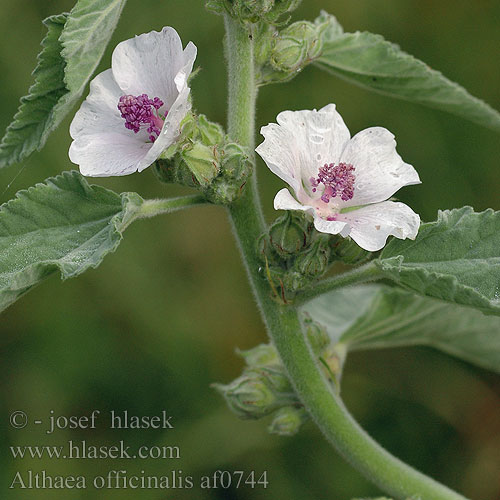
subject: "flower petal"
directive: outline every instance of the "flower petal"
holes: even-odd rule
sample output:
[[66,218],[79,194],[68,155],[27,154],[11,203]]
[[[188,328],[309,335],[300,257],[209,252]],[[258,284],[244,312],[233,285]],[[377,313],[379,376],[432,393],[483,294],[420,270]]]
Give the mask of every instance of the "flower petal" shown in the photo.
[[138,164],[136,169],[140,172],[152,164],[159,156],[163,151],[176,141],[180,134],[180,125],[182,121],[191,108],[191,104],[189,99],[190,87],[184,87],[171,107],[163,125],[161,133]]
[[349,235],[359,246],[369,251],[377,251],[384,247],[388,236],[392,235],[401,239],[415,239],[420,225],[420,218],[411,208],[404,204],[399,202],[385,201],[385,202],[369,205],[337,216],[337,220],[347,222],[351,228]]
[[320,166],[328,162],[338,162],[341,153],[350,137],[350,133],[340,115],[335,109],[335,105],[331,104],[319,110],[285,111],[280,113],[277,118],[278,124],[270,124],[262,128],[261,132],[265,139],[256,149],[257,153],[262,157],[272,172],[279,176],[293,188],[300,200],[303,192],[302,180],[308,182],[310,177],[316,177]]
[[80,108],[75,115],[70,126],[70,134],[73,139],[83,135],[89,135],[113,132],[118,133],[122,133],[127,136],[131,134],[124,126],[124,122],[117,107],[118,100],[123,93],[113,78],[111,68],[97,75],[91,82],[89,94]]
[[74,139],[70,147],[69,156],[72,162],[79,165],[82,174],[88,176],[99,176],[126,175],[136,171],[140,162],[146,155],[151,147],[151,143],[147,143],[147,132],[142,130],[137,135],[124,127],[124,121],[121,117],[117,107],[117,102],[122,93],[114,79],[111,70],[106,70],[95,77],[90,86],[90,93],[76,114],[70,126],[70,135]]
[[313,215],[315,228],[320,232],[332,234],[337,234],[341,233],[344,237],[349,231],[349,225],[342,221],[328,221],[320,217],[312,206],[307,205],[303,205],[296,200],[290,193],[288,189],[284,188],[277,193],[274,199],[274,208],[277,210],[298,210],[307,212]]
[[146,155],[152,144],[138,140],[133,137],[128,137],[123,134],[111,132],[99,135],[83,135],[76,138],[72,143],[70,147],[69,154],[71,161],[79,165],[82,175],[95,177],[116,176],[127,175],[137,171],[139,165]]
[[[178,95],[179,91],[174,80],[179,71],[185,67],[188,62],[185,58],[180,37],[172,27],[164,27],[161,32],[153,31],[122,42],[115,49],[112,56],[112,68],[114,77],[124,94],[139,95],[145,93],[151,98],[158,97],[164,101],[167,110],[169,110]],[[188,55],[192,53],[190,48]]]
[[388,199],[403,186],[421,183],[419,177],[415,169],[410,165],[404,162],[396,150],[396,142],[392,133],[381,127],[373,127],[364,130],[355,135],[347,144],[341,156],[341,161],[353,165],[355,169],[354,173],[356,180],[354,187],[354,195],[352,199],[346,202],[342,202],[342,206],[354,206],[380,202]]

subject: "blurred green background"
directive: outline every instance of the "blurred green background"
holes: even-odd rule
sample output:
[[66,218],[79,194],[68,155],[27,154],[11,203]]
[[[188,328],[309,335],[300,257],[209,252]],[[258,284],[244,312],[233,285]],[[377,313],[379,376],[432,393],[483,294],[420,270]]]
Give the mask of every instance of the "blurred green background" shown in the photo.
[[[267,435],[265,421],[244,422],[229,413],[220,397],[208,386],[213,381],[228,382],[240,374],[242,363],[233,350],[249,348],[267,339],[249,289],[223,208],[205,207],[133,224],[115,255],[108,256],[99,268],[64,284],[54,276],[8,309],[0,319],[1,498],[46,500],[99,499],[271,499],[278,500],[347,499],[381,493],[341,460],[310,422],[294,439]],[[412,348],[352,354],[347,363],[343,386],[344,401],[363,426],[381,443],[399,457],[473,499],[500,500],[500,377],[426,348]],[[399,153],[418,170],[424,184],[403,189],[398,195],[427,220],[435,219],[437,209],[473,205],[478,211],[490,207],[500,210],[499,135],[449,115],[361,90],[310,67],[289,84],[265,87],[259,95],[258,126],[269,123],[283,109],[311,109],[335,101],[352,133],[373,125],[385,126],[396,135]],[[359,0],[351,1],[307,0],[293,17],[313,19],[322,8],[334,13],[347,31],[364,30],[380,33],[499,109],[500,3],[496,0],[473,2],[462,0]],[[191,40],[198,46],[201,71],[193,84],[194,107],[214,120],[225,124],[226,92],[221,19],[205,11],[201,0],[130,0],[99,70],[109,67],[112,48],[123,39],[167,25],[175,26],[185,43]],[[196,478],[220,470],[268,471],[268,489],[158,490],[8,490],[16,471],[29,469],[55,474],[92,476],[124,468],[129,474],[164,475],[174,468]],[[2,0],[0,7],[0,62],[2,70],[0,132],[8,125],[28,87],[43,33],[42,18],[72,8],[72,0]],[[24,410],[33,418],[46,418],[51,410],[62,415],[87,415],[93,410],[125,410],[138,415],[154,415],[164,409],[174,416],[175,429],[167,432],[118,430],[61,431],[48,436],[36,425],[17,431],[8,426],[8,415],[15,410]],[[8,445],[64,444],[69,438],[103,446],[124,439],[128,445],[170,444],[181,447],[180,461],[12,460]],[[44,150],[21,164],[0,171],[0,202],[12,198],[17,191],[72,167],[68,159],[70,116],[50,138]],[[121,178],[97,179],[98,183],[117,191],[138,191],[143,197],[172,196],[185,191],[174,186],[158,185],[150,171]],[[283,184],[259,163],[260,186],[267,214],[272,218],[272,196]]]

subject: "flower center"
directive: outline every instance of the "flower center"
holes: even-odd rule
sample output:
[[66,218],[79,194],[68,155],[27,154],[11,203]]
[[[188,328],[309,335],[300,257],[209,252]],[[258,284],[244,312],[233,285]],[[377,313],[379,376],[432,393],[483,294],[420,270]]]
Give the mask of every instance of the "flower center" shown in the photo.
[[134,133],[138,133],[142,125],[148,125],[147,131],[150,135],[149,138],[153,143],[159,135],[163,125],[163,119],[159,116],[158,111],[164,103],[157,97],[150,99],[146,93],[138,96],[128,95],[124,95],[120,97],[117,107],[121,114],[121,116],[125,121],[125,127],[130,130],[134,130]]
[[340,162],[337,166],[333,163],[327,164],[319,168],[317,179],[312,177],[309,179],[314,192],[316,192],[319,184],[324,184],[324,189],[321,198],[324,203],[329,203],[330,199],[339,196],[343,201],[347,201],[353,198],[354,190],[355,175],[352,172],[356,169],[353,165]]

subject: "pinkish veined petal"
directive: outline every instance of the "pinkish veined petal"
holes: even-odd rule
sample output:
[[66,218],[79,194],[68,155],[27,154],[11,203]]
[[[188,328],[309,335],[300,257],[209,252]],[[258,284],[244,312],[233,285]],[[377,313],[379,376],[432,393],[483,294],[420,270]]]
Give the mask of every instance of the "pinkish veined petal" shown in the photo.
[[[335,105],[331,104],[319,110],[285,111],[280,113],[277,118],[278,124],[271,123],[260,130],[265,139],[256,149],[257,153],[264,159],[270,170],[290,185],[298,197],[302,198],[304,189],[303,183],[308,184],[311,177],[316,177],[319,169],[324,163],[337,162],[341,153],[350,137],[350,133],[340,115],[336,110]],[[311,187],[307,185],[306,192]]]
[[419,177],[415,169],[410,165],[404,162],[396,150],[396,142],[392,133],[381,127],[373,127],[364,130],[355,135],[347,144],[341,156],[341,162],[353,165],[355,169],[354,174],[356,178],[354,186],[354,196],[350,201],[342,201],[341,205],[345,207],[363,205],[380,202],[388,199],[403,186],[421,183]]
[[387,238],[391,235],[401,239],[415,239],[420,225],[420,218],[411,208],[404,204],[399,202],[387,201],[365,206],[346,213],[337,214],[337,220],[343,221],[349,225],[351,229],[349,235],[359,246],[369,251],[377,251],[385,246]]
[[185,67],[188,61],[186,61],[180,37],[172,27],[164,27],[161,32],[152,31],[122,42],[115,48],[112,57],[112,68],[114,77],[124,94],[139,95],[145,93],[151,98],[158,97],[166,104],[159,110],[163,112],[170,109],[178,95],[179,91],[174,79],[181,69]]

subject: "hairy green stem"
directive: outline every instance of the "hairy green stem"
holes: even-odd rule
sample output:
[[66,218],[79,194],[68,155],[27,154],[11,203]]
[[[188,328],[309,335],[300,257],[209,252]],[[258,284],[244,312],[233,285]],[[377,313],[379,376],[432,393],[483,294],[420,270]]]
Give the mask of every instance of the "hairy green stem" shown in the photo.
[[[230,207],[230,216],[255,295],[270,335],[280,355],[298,395],[311,415],[326,437],[353,466],[387,493],[401,499],[414,496],[424,500],[465,500],[462,496],[411,468],[390,454],[379,445],[356,423],[323,375],[305,338],[295,307],[280,305],[272,300],[269,285],[262,272],[255,247],[257,239],[264,229],[263,217],[256,189],[255,173],[243,197]],[[252,149],[254,145],[255,86],[252,42],[247,30],[226,15],[226,49],[228,62],[229,92],[229,134],[231,138]]]
[[202,195],[190,195],[167,199],[157,199],[145,200],[140,207],[139,210],[135,216],[137,218],[148,218],[167,213],[171,213],[189,207],[207,203],[206,198]]
[[339,274],[321,281],[309,287],[303,289],[294,300],[294,306],[301,305],[323,294],[335,289],[351,285],[373,281],[383,278],[384,276],[379,267],[373,261],[364,265],[344,273]]

